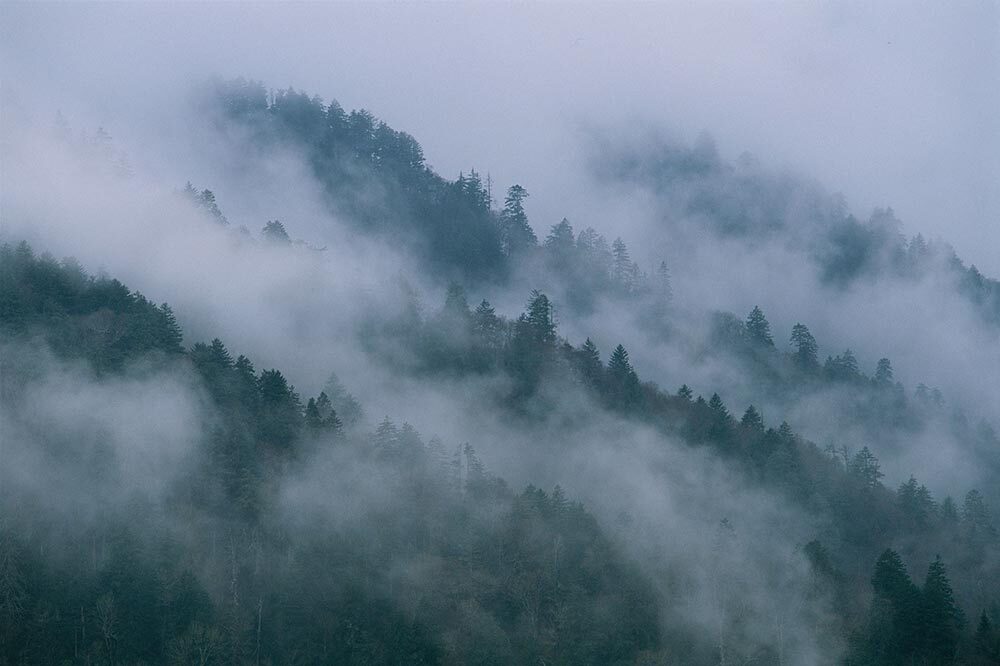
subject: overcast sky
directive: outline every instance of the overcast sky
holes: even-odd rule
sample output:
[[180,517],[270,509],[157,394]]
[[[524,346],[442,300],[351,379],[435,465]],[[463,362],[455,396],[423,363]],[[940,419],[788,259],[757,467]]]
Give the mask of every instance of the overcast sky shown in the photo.
[[875,205],[892,205],[908,230],[950,239],[963,257],[995,276],[1000,275],[1000,3],[812,3],[700,3],[571,5],[443,4],[425,5],[33,4],[0,6],[0,46],[5,101],[54,110],[101,125],[133,144],[146,136],[185,85],[200,75],[248,76],[275,88],[291,86],[340,101],[347,108],[362,106],[421,141],[429,162],[448,178],[473,166],[492,175],[499,188],[520,181],[531,193],[529,212],[540,231],[564,216],[614,233],[610,221],[587,219],[587,183],[580,150],[590,128],[648,124],[689,140],[703,129],[714,135],[724,156],[734,158],[747,149],[768,165],[794,168],[845,194],[853,211],[864,215]]

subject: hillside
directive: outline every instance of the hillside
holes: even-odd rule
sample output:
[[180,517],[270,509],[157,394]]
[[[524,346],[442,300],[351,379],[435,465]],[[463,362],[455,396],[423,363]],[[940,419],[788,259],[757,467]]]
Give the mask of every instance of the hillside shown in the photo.
[[[189,137],[205,155],[197,174],[225,174],[225,185],[160,182],[160,172],[133,167],[108,131],[29,133],[11,139],[13,197],[0,242],[0,664],[971,664],[1000,664],[1000,439],[992,378],[1000,319],[1000,283],[967,266],[943,240],[909,237],[888,207],[861,221],[835,196],[806,178],[770,171],[748,156],[728,164],[710,139],[637,147],[606,133],[592,165],[594,197],[649,201],[635,220],[533,220],[526,188],[514,183],[495,196],[491,179],[473,170],[450,180],[428,167],[418,141],[363,110],[346,112],[337,102],[241,79],[199,87]],[[262,192],[295,216],[258,220],[245,212]]]

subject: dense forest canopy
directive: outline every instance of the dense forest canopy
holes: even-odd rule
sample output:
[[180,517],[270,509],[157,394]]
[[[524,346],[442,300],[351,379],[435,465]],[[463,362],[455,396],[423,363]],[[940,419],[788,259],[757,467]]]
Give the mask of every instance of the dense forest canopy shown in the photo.
[[[813,309],[777,323],[755,299],[735,313],[703,305],[679,253],[657,257],[660,247],[738,248],[752,262],[777,248],[815,279],[815,301],[903,289],[954,297],[993,343],[1000,323],[1000,283],[963,263],[945,243],[906,236],[890,208],[861,221],[817,184],[764,169],[747,156],[729,165],[706,136],[691,144],[603,152],[600,177],[654,200],[657,239],[617,234],[608,221],[531,220],[528,189],[515,182],[502,190],[475,169],[449,180],[430,169],[416,140],[363,110],[347,111],[336,102],[239,78],[203,85],[195,112],[248,173],[291,152],[313,180],[332,235],[306,239],[288,219],[245,219],[232,214],[211,183],[173,183],[154,197],[108,131],[75,134],[61,116],[45,147],[111,191],[111,212],[155,232],[168,267],[121,262],[147,296],[102,269],[4,232],[0,249],[0,415],[4,438],[0,474],[0,663],[661,664],[1000,664],[1000,439],[996,413],[930,383],[901,381],[938,368],[894,363],[892,340],[872,333],[864,351],[818,332]],[[88,256],[117,255],[116,240],[101,237]],[[393,274],[389,280],[362,282],[352,272]],[[932,479],[913,473],[937,467],[958,470]],[[173,308],[146,284],[180,296]],[[422,417],[419,430],[391,408]],[[274,359],[296,359],[295,370],[271,366]],[[39,197],[38,220],[54,214]],[[245,320],[222,316],[245,308]]]

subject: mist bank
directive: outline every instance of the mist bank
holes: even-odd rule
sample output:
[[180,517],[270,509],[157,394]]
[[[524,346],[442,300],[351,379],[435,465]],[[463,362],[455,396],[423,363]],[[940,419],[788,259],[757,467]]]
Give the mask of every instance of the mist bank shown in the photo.
[[[278,370],[256,371],[248,357],[235,358],[220,341],[179,348],[179,329],[165,306],[157,307],[107,277],[91,281],[74,263],[4,247],[5,336],[34,352],[5,355],[5,431],[24,432],[9,450],[13,464],[4,468],[18,483],[4,483],[9,519],[21,536],[38,510],[54,525],[67,518],[41,503],[36,483],[80,468],[59,435],[86,418],[94,432],[122,431],[146,445],[140,457],[154,466],[135,469],[128,448],[104,447],[91,468],[98,484],[111,469],[130,475],[132,491],[72,503],[76,530],[29,533],[5,546],[17,562],[37,545],[40,551],[69,548],[69,559],[46,564],[41,571],[68,571],[86,554],[89,582],[69,601],[94,608],[68,631],[107,631],[94,653],[129,652],[151,624],[116,624],[115,613],[148,613],[143,589],[163,576],[183,583],[180,593],[208,600],[188,608],[167,597],[180,633],[170,645],[171,654],[192,650],[247,656],[262,643],[271,655],[288,646],[268,632],[310,640],[310,631],[324,631],[335,650],[349,645],[336,622],[312,626],[280,594],[305,581],[334,595],[347,617],[379,609],[381,602],[394,609],[381,624],[370,626],[359,649],[392,655],[398,647],[426,660],[465,660],[473,644],[453,640],[451,632],[473,620],[488,653],[515,656],[542,649],[568,655],[560,641],[538,643],[533,632],[551,631],[547,613],[569,612],[575,602],[585,615],[605,605],[592,585],[564,595],[569,579],[584,574],[603,538],[557,488],[550,495],[531,488],[517,497],[486,470],[476,450],[539,484],[554,481],[587,498],[618,551],[649,581],[657,597],[629,593],[624,606],[634,620],[653,624],[623,626],[612,631],[621,646],[581,648],[700,661],[721,650],[763,659],[835,660],[844,649],[865,650],[861,622],[868,583],[867,566],[887,539],[917,562],[938,551],[947,561],[978,561],[950,572],[962,604],[988,605],[994,531],[979,493],[969,493],[960,509],[948,498],[938,507],[924,487],[901,487],[897,494],[881,484],[878,462],[867,449],[840,462],[783,426],[769,429],[751,408],[738,422],[716,395],[709,402],[681,391],[675,397],[640,382],[623,349],[616,350],[606,370],[593,349],[557,344],[550,306],[542,294],[533,299],[500,348],[491,352],[489,338],[460,329],[471,314],[454,291],[447,309],[434,320],[400,329],[398,317],[379,320],[415,344],[399,363],[428,357],[424,327],[457,326],[446,337],[452,352],[416,374],[443,397],[435,417],[453,429],[466,422],[461,413],[478,415],[476,446],[462,445],[452,455],[438,439],[425,442],[413,427],[385,419],[365,435],[363,422],[341,422],[343,394],[336,383],[307,405]],[[101,397],[120,385],[155,409],[177,401],[170,375],[186,378],[185,418],[200,424],[177,432],[153,421],[65,405],[64,393],[45,389],[55,382],[65,386],[69,359],[85,361],[71,376],[83,395]],[[503,604],[438,606],[440,575],[458,575],[448,564],[453,548],[467,551],[503,582],[500,597],[520,609],[521,626],[505,624]],[[338,552],[332,557],[353,578],[362,566],[367,585],[341,592],[335,583],[320,585],[308,553]],[[186,554],[187,569],[147,570],[123,588],[115,572],[153,565],[165,544],[152,534],[170,534]],[[478,382],[455,372],[470,354],[499,355],[507,382]],[[525,569],[524,558],[552,556],[555,569]],[[276,578],[263,574],[278,561],[298,563]],[[78,328],[94,338],[89,346],[67,345]],[[40,450],[49,473],[36,479],[30,471]],[[410,617],[405,643],[387,647],[387,636],[397,635]],[[127,526],[139,514],[156,533]],[[602,616],[572,624],[583,632]],[[15,566],[23,600],[23,565]],[[256,635],[253,605],[240,600],[256,596]]]
[[[843,191],[858,211],[891,204],[924,237],[947,235],[967,261],[995,276],[1000,269],[996,235],[990,228],[1000,209],[996,85],[998,72],[997,7],[978,1],[950,7],[891,2],[878,5],[739,6],[680,2],[645,6],[592,5],[578,12],[562,6],[374,7],[348,4],[282,7],[83,5],[53,9],[25,3],[4,5],[0,51],[5,73],[5,101],[32,102],[41,118],[59,109],[89,129],[104,125],[128,143],[170,135],[142,164],[184,163],[181,138],[188,123],[173,107],[192,81],[209,74],[258,76],[270,84],[338,98],[345,108],[367,106],[394,127],[418,136],[436,171],[451,178],[473,165],[505,185],[518,181],[534,194],[529,211],[546,225],[591,214],[602,202],[578,184],[577,139],[589,126],[667,126],[688,142],[706,128],[733,159],[745,149],[767,161],[812,174],[834,190]],[[162,180],[218,183],[186,167]]]
[[[771,173],[749,158],[728,166],[706,136],[692,148],[663,142],[648,156],[622,138],[600,150],[607,157],[600,186],[609,199],[631,200],[631,216],[614,220],[615,242],[583,221],[562,221],[545,236],[525,213],[531,195],[494,208],[488,185],[476,172],[447,182],[421,164],[419,144],[363,111],[351,112],[296,91],[269,92],[258,82],[212,82],[179,99],[190,122],[187,141],[203,148],[189,170],[219,178],[224,187],[193,194],[132,167],[131,154],[104,130],[88,135],[64,120],[27,119],[10,141],[13,163],[5,227],[64,254],[74,254],[180,306],[185,327],[204,338],[217,332],[268,364],[286,367],[309,388],[319,387],[330,371],[368,377],[356,390],[361,397],[399,393],[396,377],[370,359],[358,324],[374,312],[407,308],[433,310],[449,280],[466,280],[473,303],[484,297],[512,318],[535,287],[551,295],[564,336],[578,341],[590,336],[606,351],[623,342],[646,376],[669,388],[684,383],[739,404],[757,403],[774,421],[788,420],[814,440],[855,450],[867,445],[879,452],[897,482],[915,473],[944,494],[981,484],[995,464],[952,437],[947,450],[971,452],[967,466],[942,470],[934,456],[903,449],[869,428],[844,432],[833,442],[831,427],[848,411],[842,404],[776,390],[712,345],[715,311],[745,312],[759,303],[773,323],[779,348],[794,323],[806,323],[821,344],[819,360],[851,350],[868,374],[890,349],[893,371],[911,397],[920,384],[941,390],[950,412],[960,407],[974,423],[992,420],[997,391],[985,369],[1000,366],[993,325],[983,322],[990,302],[974,303],[967,269],[944,257],[941,244],[899,240],[898,221],[885,211],[863,224],[846,213],[841,199],[794,175]],[[497,273],[467,279],[450,259],[456,251],[469,266],[499,266]],[[273,212],[289,239],[261,232]],[[453,244],[448,226],[463,228],[470,241]],[[428,218],[440,219],[437,228],[445,242],[423,227]],[[402,145],[416,162],[399,161]],[[488,248],[489,262],[469,247]]]
[[[5,171],[4,229],[5,327],[15,383],[4,400],[4,430],[16,433],[7,507],[17,530],[5,553],[32,554],[31,594],[87,561],[87,586],[54,605],[88,608],[70,632],[100,636],[91,655],[131,654],[154,624],[124,623],[123,596],[151,615],[149,584],[198,601],[176,618],[177,655],[206,647],[237,660],[295,652],[363,661],[400,653],[419,661],[467,662],[478,649],[510,662],[543,656],[577,662],[708,661],[723,657],[813,663],[871,652],[887,616],[913,620],[900,608],[938,593],[939,574],[918,586],[881,554],[892,548],[917,575],[941,553],[958,607],[995,616],[996,535],[991,516],[997,456],[991,375],[996,328],[965,282],[972,273],[933,244],[899,243],[888,211],[862,224],[816,185],[721,161],[709,142],[664,149],[651,166],[602,174],[603,186],[634,213],[627,219],[541,223],[528,217],[531,192],[511,186],[503,197],[476,171],[449,181],[429,169],[415,140],[361,111],[350,112],[308,95],[239,81],[202,87],[187,110],[197,161],[173,169],[199,175],[164,182],[106,130],[80,131],[68,122],[26,118],[4,137],[14,169]],[[109,488],[92,500],[70,485],[79,524],[68,547],[58,526],[68,518],[45,502],[46,485],[81,473],[66,453],[78,431],[90,483]],[[937,608],[952,647],[975,639],[950,608]],[[871,586],[875,561],[914,588]],[[935,647],[903,634],[893,637],[913,655]],[[307,588],[316,619],[288,600]],[[179,542],[180,566],[153,571]],[[77,262],[33,255],[20,239]],[[45,564],[60,547],[71,551],[58,569]],[[109,276],[173,305],[157,306]],[[55,527],[36,531],[36,506]],[[133,524],[148,519],[168,540]],[[442,592],[440,579],[470,582]],[[321,570],[329,558],[339,563],[336,576]],[[567,493],[588,507],[567,508]]]
[[[304,404],[278,370],[257,371],[246,356],[234,358],[219,340],[182,350],[170,307],[154,305],[111,278],[90,278],[70,261],[62,264],[23,245],[3,248],[4,428],[3,510],[6,599],[4,645],[40,662],[63,656],[185,661],[199,654],[210,659],[282,658],[291,652],[351,661],[407,654],[410,659],[461,663],[477,654],[512,662],[540,653],[575,662],[624,663],[634,655],[666,658],[659,633],[671,626],[671,652],[698,659],[714,650],[705,632],[729,612],[701,581],[667,610],[642,577],[662,572],[662,550],[653,558],[633,541],[652,519],[663,529],[692,530],[692,539],[669,563],[676,576],[714,577],[714,567],[760,569],[758,550],[748,543],[728,548],[725,564],[709,555],[719,514],[726,511],[750,530],[773,500],[763,492],[751,511],[746,504],[705,505],[707,487],[680,480],[668,498],[652,486],[637,493],[635,469],[666,455],[657,467],[739,486],[738,478],[706,456],[692,454],[611,417],[591,418],[578,429],[550,431],[547,471],[523,476],[558,477],[582,486],[612,462],[622,470],[607,490],[599,524],[560,490],[514,493],[486,468],[468,443],[451,451],[439,440],[424,441],[414,428],[385,419],[370,433],[336,415],[343,397],[332,388]],[[809,628],[787,628],[787,649],[807,654],[819,649]],[[792,569],[772,573],[796,591],[809,568],[789,543]],[[541,436],[496,426],[493,437],[509,439],[514,451]],[[757,651],[771,649],[733,627],[730,650]],[[743,578],[742,600],[767,605],[766,590]],[[605,444],[599,433],[624,445],[621,458],[594,460]],[[665,524],[664,508],[690,499],[702,495],[694,514],[682,510]],[[40,602],[69,613],[26,621]],[[598,526],[615,514],[624,515],[610,540]],[[562,448],[568,455],[560,465],[550,456]],[[49,588],[64,577],[75,580],[72,586]],[[365,629],[350,639],[355,622]],[[83,336],[88,345],[66,344]],[[442,579],[457,583],[442,591]]]

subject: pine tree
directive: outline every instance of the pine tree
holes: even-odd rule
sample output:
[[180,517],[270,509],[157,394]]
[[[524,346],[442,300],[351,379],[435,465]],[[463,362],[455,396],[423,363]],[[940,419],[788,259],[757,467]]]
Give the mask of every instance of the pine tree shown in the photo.
[[609,359],[607,370],[609,397],[613,406],[621,408],[629,408],[635,406],[639,398],[639,383],[638,378],[630,363],[628,354],[623,345],[619,344],[612,353]]
[[277,220],[268,221],[262,229],[261,234],[263,239],[268,242],[280,245],[286,245],[292,242],[283,224]]
[[416,429],[409,422],[404,422],[399,431],[397,440],[399,453],[405,464],[412,469],[416,467],[425,451],[424,443]]
[[535,343],[547,345],[554,343],[556,338],[556,325],[551,304],[547,296],[534,289],[527,307],[526,319],[532,339]]
[[830,379],[842,381],[854,381],[858,380],[860,376],[858,363],[856,358],[851,350],[847,349],[841,355],[834,358],[828,357],[824,365],[824,371]]
[[981,658],[987,663],[996,663],[987,660],[993,659],[1000,663],[1000,644],[994,639],[993,632],[993,626],[987,613],[984,609],[981,613],[976,629],[973,636],[973,644],[976,655]]
[[910,240],[907,249],[907,258],[910,264],[909,268],[913,271],[918,271],[929,253],[929,248],[922,234],[918,233]]
[[614,350],[609,360],[608,367],[608,371],[611,376],[617,378],[623,377],[634,371],[630,363],[628,353],[620,343]]
[[486,213],[489,211],[491,204],[488,190],[484,185],[480,175],[474,168],[467,177],[461,174],[455,184],[455,188],[461,195],[464,200],[476,211],[480,213]]
[[220,339],[216,338],[211,341],[209,348],[209,360],[219,368],[228,369],[233,365],[233,360],[230,354]]
[[707,437],[710,442],[725,451],[730,450],[734,444],[734,435],[733,420],[721,398],[717,393],[713,393],[707,404],[708,410]]
[[524,200],[528,197],[528,193],[522,186],[515,184],[508,189],[504,207],[499,217],[501,238],[506,256],[514,256],[522,254],[538,245],[537,237],[530,225],[523,207]]
[[911,476],[908,481],[900,485],[897,491],[897,497],[901,510],[912,522],[912,526],[917,529],[924,529],[928,527],[931,516],[935,513],[935,506],[929,490],[923,485],[918,484],[915,477]]
[[950,582],[947,577],[945,567],[939,555],[929,566],[923,590],[922,619],[921,630],[925,657],[930,657],[930,663],[951,663],[954,657],[960,629],[960,613],[955,601]]
[[241,405],[247,412],[252,413],[257,409],[258,399],[258,379],[253,364],[247,357],[240,355],[234,364],[234,395]]
[[316,400],[313,398],[309,398],[305,411],[305,426],[312,431],[319,431],[322,427],[322,419],[319,414],[316,404]]
[[879,481],[884,475],[880,470],[878,460],[871,452],[866,445],[857,453],[851,461],[847,470],[858,478],[869,488],[874,488],[879,485]]
[[278,370],[263,370],[258,381],[261,407],[258,423],[260,428],[259,434],[263,441],[279,449],[289,449],[298,435],[302,422],[302,408],[297,394]]
[[612,278],[617,285],[625,291],[630,291],[632,287],[631,281],[632,273],[632,264],[628,250],[625,243],[621,237],[616,237],[612,244],[613,265],[612,266]]
[[729,414],[721,398],[717,393],[713,393],[708,403],[708,407],[721,419],[729,419]]
[[[910,578],[898,553],[887,548],[877,560],[871,582],[875,593],[872,610],[873,618],[869,639],[877,663],[898,664],[907,663],[914,658],[920,648],[921,616],[921,604],[920,593]],[[888,623],[879,621],[888,618]]]
[[590,284],[596,287],[605,288],[612,279],[613,256],[604,237],[589,226],[579,233],[576,242],[576,248],[584,263],[584,273],[587,277]]
[[332,408],[344,426],[352,428],[360,423],[363,417],[363,411],[360,403],[343,385],[335,373],[331,373],[323,388],[323,393],[328,396]]
[[641,292],[644,288],[645,275],[631,259],[625,243],[619,236],[612,244],[611,280],[616,288],[626,294],[633,294]]
[[693,392],[688,385],[684,384],[677,391],[678,396],[689,402],[693,399]]
[[774,347],[770,329],[770,325],[759,306],[755,306],[748,316],[745,325],[745,329],[749,339],[758,345]]
[[477,307],[473,314],[473,329],[481,344],[488,350],[494,353],[499,350],[501,343],[501,322],[494,309],[488,301],[484,299]]
[[212,191],[207,189],[197,192],[189,181],[182,193],[197,206],[210,216],[212,220],[224,226],[229,224],[229,222],[218,206],[215,195]]
[[817,360],[818,347],[815,339],[806,326],[800,323],[796,323],[793,327],[790,342],[797,347],[793,357],[797,367],[804,371],[809,372],[813,371],[818,368],[818,358]]
[[163,349],[170,353],[183,353],[183,333],[170,306],[164,303],[160,306],[159,311],[162,322],[163,335],[161,343]]
[[755,409],[753,405],[749,405],[741,420],[741,425],[747,429],[756,432],[763,432],[765,427],[761,414]]
[[555,268],[565,270],[571,264],[575,250],[574,232],[568,220],[564,217],[559,224],[554,225],[544,243],[549,258]]
[[603,369],[603,364],[598,350],[596,346],[588,336],[576,355],[577,363],[577,368],[586,383],[593,388],[598,388],[601,384]]
[[372,440],[376,451],[381,455],[388,456],[395,455],[398,451],[399,429],[386,415],[383,420],[377,427]]
[[342,423],[338,417],[326,393],[322,391],[316,399],[310,398],[307,404],[305,412],[305,425],[312,433],[336,432],[341,429]]
[[873,380],[876,386],[883,387],[891,387],[894,381],[891,363],[888,358],[882,358],[878,361],[875,374]]
[[510,343],[505,349],[504,364],[516,382],[513,398],[523,399],[533,394],[544,371],[552,359],[555,350],[556,332],[551,303],[545,295],[534,289],[525,312],[516,321]]

